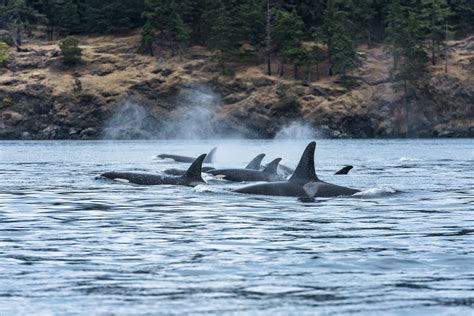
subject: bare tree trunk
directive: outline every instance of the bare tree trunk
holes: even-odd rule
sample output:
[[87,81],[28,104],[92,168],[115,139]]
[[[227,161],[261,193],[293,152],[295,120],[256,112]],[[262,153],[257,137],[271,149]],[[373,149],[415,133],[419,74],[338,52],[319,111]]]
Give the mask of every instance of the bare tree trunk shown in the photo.
[[328,55],[329,71],[329,76],[332,76],[333,75],[332,62],[331,44],[331,43],[330,41],[328,44]]
[[[436,65],[435,54],[435,41],[434,34],[432,34],[432,65]],[[432,30],[434,27],[434,23],[435,25],[434,18],[434,14],[432,14],[431,24]]]
[[319,66],[319,62],[316,63],[316,67],[317,81],[321,80],[320,79],[320,73]]
[[448,24],[446,20],[446,27],[445,25],[446,35],[444,48],[445,60],[445,73],[449,72],[448,71],[448,48],[447,50],[448,44]]
[[372,41],[371,34],[370,30],[367,30],[366,32],[367,36],[367,40],[368,48],[371,48],[372,46]]
[[297,80],[298,78],[298,68],[297,64],[294,64],[294,79]]
[[12,40],[13,40],[14,46],[18,48],[22,44],[21,33],[21,29],[20,22],[18,19],[14,19],[16,20],[10,23],[9,22],[8,29],[10,32]]
[[267,75],[271,76],[272,75],[271,64],[271,17],[270,4],[270,0],[267,0],[267,14],[266,35],[266,49],[267,69]]

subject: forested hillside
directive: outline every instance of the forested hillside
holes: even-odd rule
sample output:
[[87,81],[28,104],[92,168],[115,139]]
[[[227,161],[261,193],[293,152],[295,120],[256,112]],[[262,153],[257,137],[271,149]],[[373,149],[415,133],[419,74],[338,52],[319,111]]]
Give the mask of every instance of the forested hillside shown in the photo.
[[[428,59],[434,64],[442,59],[445,40],[454,36],[460,37],[474,30],[474,1],[468,0],[307,0],[293,1],[271,0],[201,0],[7,0],[3,0],[1,7],[1,28],[10,30],[15,45],[21,45],[22,33],[29,33],[38,25],[44,26],[46,36],[51,41],[54,37],[75,34],[110,34],[123,33],[143,25],[141,52],[154,54],[154,45],[167,45],[173,54],[183,54],[190,45],[204,45],[219,52],[219,59],[223,66],[227,60],[231,60],[244,44],[253,45],[247,47],[250,52],[256,51],[268,61],[268,75],[273,71],[270,66],[271,58],[277,58],[281,65],[288,63],[294,66],[293,75],[298,79],[298,67],[309,67],[328,60],[328,74],[342,74],[346,80],[350,80],[350,71],[358,66],[357,43],[366,43],[369,47],[377,43],[386,43],[394,59],[394,79],[405,83],[416,81]],[[278,67],[279,74],[284,76],[284,67]]]
[[[311,124],[325,126],[331,136],[434,136],[438,135],[465,136],[473,133],[470,100],[474,60],[472,34],[474,30],[474,0],[302,0],[298,1],[258,0],[1,0],[0,5],[0,40],[15,48],[0,47],[4,87],[0,92],[3,102],[0,110],[14,112],[12,105],[29,94],[37,103],[38,91],[31,94],[31,81],[43,85],[40,91],[47,102],[115,104],[132,97],[145,103],[154,99],[150,86],[163,95],[161,103],[169,101],[168,96],[185,86],[197,82],[218,90],[226,104],[232,105],[223,116],[235,129],[238,124],[251,124],[245,127],[266,137],[273,135],[278,126],[294,119],[309,120]],[[91,137],[99,136],[100,125],[114,109],[97,106],[100,111],[93,120],[94,132]],[[20,117],[8,114],[0,125],[13,128],[0,137],[17,137],[13,129],[21,120],[12,121],[11,117]],[[413,113],[412,122],[421,123],[416,115],[424,111],[423,126],[412,130],[406,113]],[[77,128],[73,124],[65,123],[64,131],[56,134],[68,138],[66,129]],[[245,81],[246,88],[234,88],[238,80]],[[38,133],[45,128],[44,123],[28,133]],[[270,109],[273,105],[285,108],[274,112]],[[167,112],[156,115],[164,119],[171,114]],[[115,92],[97,91],[102,86]],[[127,79],[136,74],[138,83]],[[244,122],[247,111],[252,119]],[[442,126],[453,126],[447,133]],[[395,117],[386,123],[386,115]]]

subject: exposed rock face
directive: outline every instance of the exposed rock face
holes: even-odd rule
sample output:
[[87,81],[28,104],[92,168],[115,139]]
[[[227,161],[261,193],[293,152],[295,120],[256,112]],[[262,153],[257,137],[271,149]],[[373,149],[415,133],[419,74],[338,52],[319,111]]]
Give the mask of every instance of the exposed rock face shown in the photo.
[[[200,47],[191,49],[188,59],[175,58],[168,60],[135,54],[139,39],[136,35],[124,38],[90,39],[84,42],[84,61],[76,69],[64,69],[55,45],[37,45],[15,54],[14,62],[0,72],[0,139],[91,139],[106,137],[108,125],[125,103],[131,101],[143,108],[139,124],[141,129],[127,128],[126,121],[116,119],[115,124],[124,124],[123,129],[115,129],[117,137],[132,138],[165,137],[160,131],[171,127],[169,123],[183,115],[187,102],[193,102],[192,97],[188,101],[180,99],[183,93],[196,87],[205,87],[218,97],[217,105],[212,108],[212,115],[203,116],[202,124],[224,134],[237,134],[247,137],[273,137],[282,127],[297,121],[314,126],[329,137],[474,137],[474,95],[473,72],[465,55],[457,55],[452,73],[445,74],[434,69],[431,78],[407,96],[396,90],[388,72],[389,59],[383,55],[383,48],[368,50],[363,65],[357,72],[358,84],[354,89],[348,90],[335,83],[333,77],[310,83],[283,79],[276,76],[264,76],[262,69],[256,67],[240,70],[232,77],[222,75],[206,50]],[[471,45],[456,43],[452,48],[466,51]]]

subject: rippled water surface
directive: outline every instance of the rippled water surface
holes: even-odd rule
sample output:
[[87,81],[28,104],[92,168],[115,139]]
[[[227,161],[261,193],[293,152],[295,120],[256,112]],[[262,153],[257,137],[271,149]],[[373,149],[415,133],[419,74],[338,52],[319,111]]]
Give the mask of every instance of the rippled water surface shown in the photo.
[[[184,165],[152,159],[159,153],[171,152],[196,156],[218,144],[217,166],[244,166],[254,154],[267,153],[266,161],[281,155],[285,164],[295,166],[307,141],[159,141],[107,142],[0,142],[0,315],[65,314],[137,315],[174,314],[250,314],[301,315],[358,313],[364,315],[394,314],[398,315],[415,314],[472,315],[474,308],[474,139],[462,140],[322,140],[317,142],[316,167],[320,179],[361,189],[362,193],[355,197],[321,199],[306,204],[294,198],[239,195],[229,191],[240,185],[206,177],[210,185],[193,188],[174,186],[154,186],[146,187],[95,179],[101,172],[137,170],[155,172]],[[331,175],[346,163],[354,165],[354,170],[347,176]]]

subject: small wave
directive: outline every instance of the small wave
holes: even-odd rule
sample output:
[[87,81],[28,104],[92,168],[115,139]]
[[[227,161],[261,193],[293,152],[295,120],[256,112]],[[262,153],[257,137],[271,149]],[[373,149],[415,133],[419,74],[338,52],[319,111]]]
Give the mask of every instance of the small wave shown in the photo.
[[164,159],[157,156],[152,156],[152,161],[160,163],[165,163],[170,164],[168,163],[173,163],[176,162],[172,159],[166,158]]
[[401,157],[399,160],[400,162],[405,161],[421,161],[422,159],[417,158],[405,157]]
[[370,188],[354,194],[354,196],[373,197],[385,196],[390,195],[401,192],[391,187],[382,187],[380,188]]
[[216,187],[203,184],[202,184],[195,186],[193,189],[194,192],[203,193],[222,193],[226,191]]

